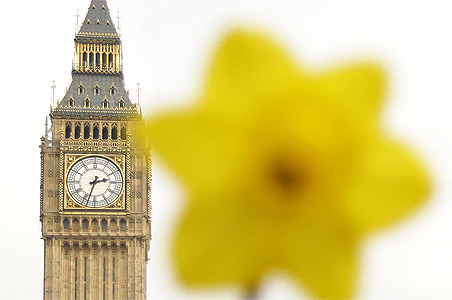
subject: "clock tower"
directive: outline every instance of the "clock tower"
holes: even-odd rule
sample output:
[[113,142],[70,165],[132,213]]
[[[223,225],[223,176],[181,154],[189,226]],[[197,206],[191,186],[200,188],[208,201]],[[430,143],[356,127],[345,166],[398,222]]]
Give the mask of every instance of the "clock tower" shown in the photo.
[[41,140],[41,169],[40,214],[44,244],[44,300],[146,300],[146,265],[150,239],[151,211],[151,162],[149,149],[138,139],[138,128],[142,120],[141,111],[137,104],[132,103],[124,86],[124,76],[122,70],[122,51],[120,37],[112,22],[106,0],[92,0],[82,25],[75,36],[75,54],[72,70],[72,81],[63,98],[50,110],[50,128],[46,128],[46,134]]

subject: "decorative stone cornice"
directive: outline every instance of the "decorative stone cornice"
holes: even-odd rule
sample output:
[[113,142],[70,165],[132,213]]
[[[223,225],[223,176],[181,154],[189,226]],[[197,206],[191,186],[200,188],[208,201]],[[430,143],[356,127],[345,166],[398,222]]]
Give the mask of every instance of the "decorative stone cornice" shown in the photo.
[[52,109],[50,114],[52,118],[59,119],[67,118],[68,119],[82,119],[117,120],[141,120],[142,118],[141,113],[136,106],[130,107],[111,107],[107,108],[97,107],[71,107],[67,105],[62,107],[62,105],[52,108]]
[[86,139],[77,139],[69,138],[67,139],[62,139],[60,142],[60,148],[62,151],[75,152],[73,151],[82,152],[91,152],[89,153],[98,152],[130,152],[130,141],[114,140],[93,140],[92,138]]
[[118,38],[119,40],[119,35],[116,33],[104,33],[86,32],[78,32],[76,36],[76,38],[83,37],[111,37]]

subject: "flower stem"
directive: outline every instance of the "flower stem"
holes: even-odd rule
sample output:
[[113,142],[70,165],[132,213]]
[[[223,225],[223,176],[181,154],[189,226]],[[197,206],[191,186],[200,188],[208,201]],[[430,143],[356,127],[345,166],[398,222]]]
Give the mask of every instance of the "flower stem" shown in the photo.
[[250,284],[249,284],[246,289],[245,292],[243,300],[257,300],[259,297],[259,284],[258,284],[254,282]]

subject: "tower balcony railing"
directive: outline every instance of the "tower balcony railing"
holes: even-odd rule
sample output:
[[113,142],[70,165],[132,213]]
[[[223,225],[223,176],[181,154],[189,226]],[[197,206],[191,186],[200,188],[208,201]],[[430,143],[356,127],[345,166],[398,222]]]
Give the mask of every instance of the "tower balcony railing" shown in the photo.
[[110,65],[106,65],[88,64],[84,64],[72,63],[72,68],[74,72],[94,73],[98,73],[115,74],[120,73],[122,68],[120,66]]

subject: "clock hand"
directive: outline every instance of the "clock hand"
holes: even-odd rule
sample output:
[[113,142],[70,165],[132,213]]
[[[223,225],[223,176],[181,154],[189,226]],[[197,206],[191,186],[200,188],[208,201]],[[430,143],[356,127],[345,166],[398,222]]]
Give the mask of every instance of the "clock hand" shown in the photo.
[[91,190],[88,197],[86,201],[86,203],[88,203],[94,188],[95,184],[95,182],[92,186]]
[[95,175],[95,179],[91,182],[89,182],[90,185],[94,185],[100,181],[98,181],[96,180],[100,177],[96,176]]
[[97,183],[98,183],[97,178],[98,180],[98,176],[95,176],[95,179],[91,182],[88,183],[91,185],[92,185],[92,187],[86,202],[88,203],[91,196],[94,188]]

